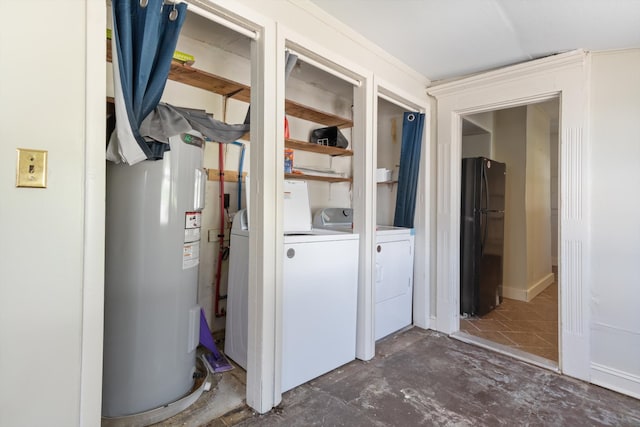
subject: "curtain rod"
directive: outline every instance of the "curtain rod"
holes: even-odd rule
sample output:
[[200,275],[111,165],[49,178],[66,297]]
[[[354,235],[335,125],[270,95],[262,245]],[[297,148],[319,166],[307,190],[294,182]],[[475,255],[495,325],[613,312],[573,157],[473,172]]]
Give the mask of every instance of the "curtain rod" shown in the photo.
[[288,48],[287,50],[298,57],[298,59],[306,63],[322,70],[354,86],[359,87],[361,86],[362,82],[359,80],[341,72],[333,68],[318,61],[296,51],[294,49]]
[[223,17],[204,9],[200,6],[198,4],[194,4],[194,2],[188,2],[189,6],[194,6],[187,9],[203,17],[219,24],[225,27],[241,34],[253,40],[258,40],[258,34],[256,31],[248,29],[242,26],[228,20]]
[[406,111],[424,113],[424,111],[420,108],[413,107],[406,104],[390,96],[380,92],[378,92],[378,97],[387,101],[406,110]]

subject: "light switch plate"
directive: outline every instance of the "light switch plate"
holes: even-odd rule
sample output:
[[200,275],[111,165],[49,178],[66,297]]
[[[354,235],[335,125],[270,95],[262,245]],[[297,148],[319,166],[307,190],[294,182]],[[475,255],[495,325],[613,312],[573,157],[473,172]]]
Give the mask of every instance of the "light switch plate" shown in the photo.
[[38,150],[18,148],[17,153],[16,184],[17,187],[23,187],[46,188],[47,184],[47,158],[48,152],[44,150]]

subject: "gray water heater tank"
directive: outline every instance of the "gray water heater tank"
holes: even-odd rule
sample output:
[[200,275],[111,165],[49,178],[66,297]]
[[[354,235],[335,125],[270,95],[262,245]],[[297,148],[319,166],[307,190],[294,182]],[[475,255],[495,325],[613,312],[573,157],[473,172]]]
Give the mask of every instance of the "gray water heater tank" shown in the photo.
[[203,168],[204,140],[187,133],[170,139],[170,149],[161,160],[141,162],[132,166],[107,162],[105,301],[104,353],[102,413],[104,417],[126,416],[161,407],[177,400],[189,393],[192,387],[199,333],[200,309],[197,304],[197,292],[201,212],[204,206],[204,193],[206,174]]

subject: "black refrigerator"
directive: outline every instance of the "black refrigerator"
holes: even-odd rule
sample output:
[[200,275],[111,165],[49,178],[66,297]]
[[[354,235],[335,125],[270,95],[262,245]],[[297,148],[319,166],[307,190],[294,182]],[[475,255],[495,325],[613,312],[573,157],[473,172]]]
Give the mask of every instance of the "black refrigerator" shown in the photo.
[[483,157],[462,159],[460,251],[460,313],[464,316],[484,316],[502,302],[502,286],[504,242],[504,221],[506,165]]

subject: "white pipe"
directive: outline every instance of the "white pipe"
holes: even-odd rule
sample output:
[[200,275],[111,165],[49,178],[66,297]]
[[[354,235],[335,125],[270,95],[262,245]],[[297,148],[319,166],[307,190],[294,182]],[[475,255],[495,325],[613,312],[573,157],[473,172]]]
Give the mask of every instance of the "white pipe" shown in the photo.
[[200,2],[192,0],[188,2],[191,7],[188,8],[188,10],[197,14],[203,17],[219,24],[225,27],[243,35],[253,40],[258,40],[258,34],[256,31],[248,29],[240,25],[230,21],[223,17],[204,9],[200,6]]
[[294,50],[289,49],[290,52],[298,57],[298,59],[306,63],[322,70],[349,83],[354,86],[360,87],[362,83],[361,81],[345,74],[329,66],[322,63],[303,54],[301,54]]

